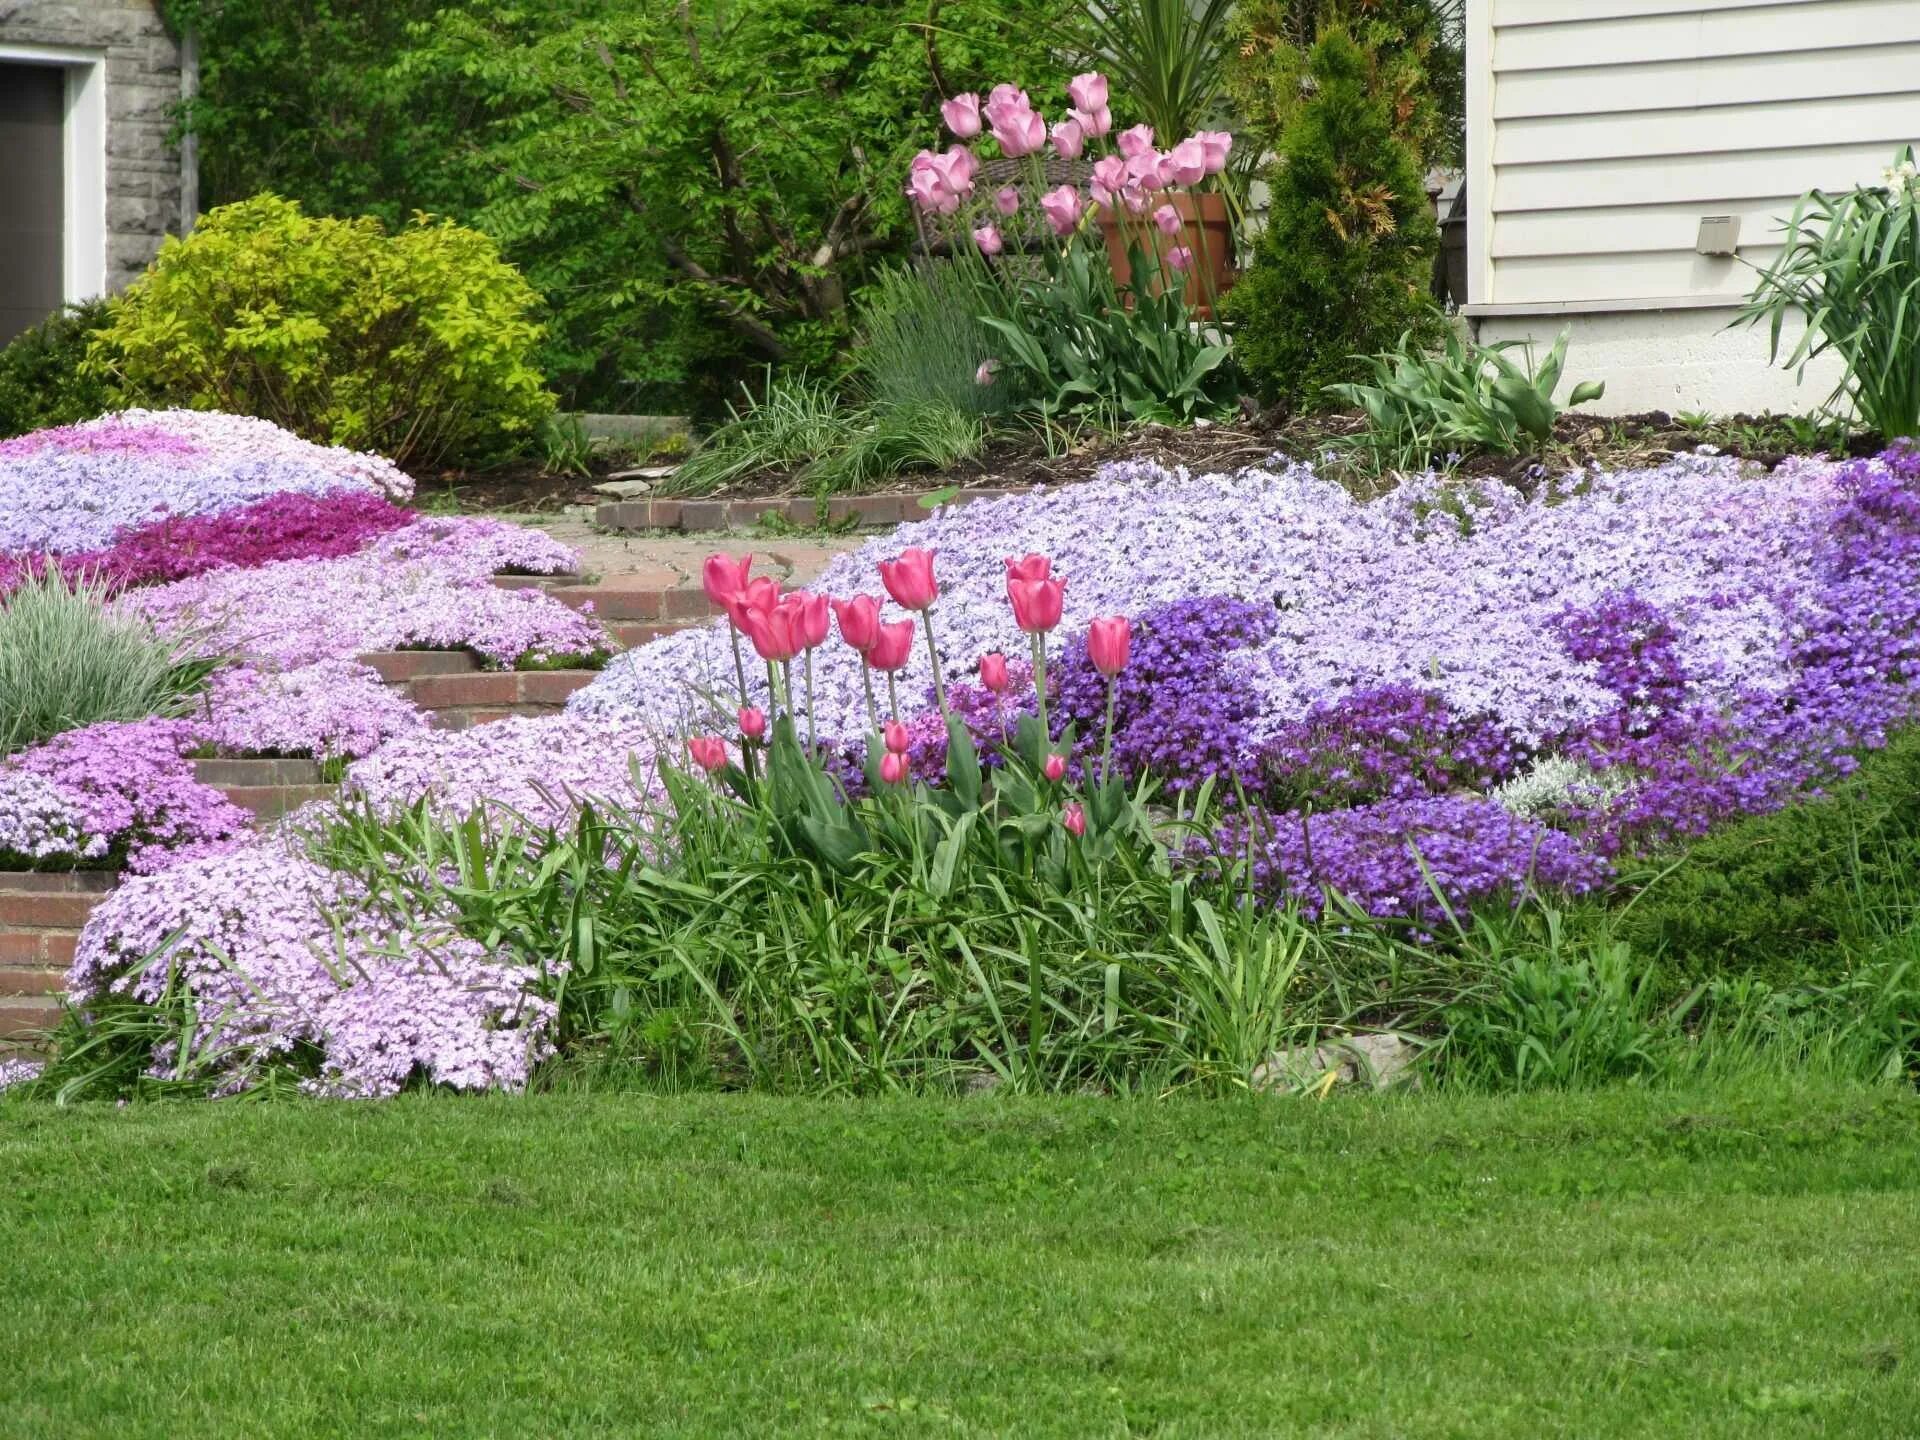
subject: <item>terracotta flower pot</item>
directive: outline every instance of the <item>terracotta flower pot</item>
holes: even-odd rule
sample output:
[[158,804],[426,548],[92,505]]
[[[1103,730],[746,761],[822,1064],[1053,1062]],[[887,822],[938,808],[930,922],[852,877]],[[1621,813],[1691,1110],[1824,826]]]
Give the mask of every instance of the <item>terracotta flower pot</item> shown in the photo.
[[[1162,258],[1177,245],[1185,245],[1193,257],[1184,294],[1185,303],[1201,318],[1213,318],[1213,302],[1229,290],[1235,278],[1233,232],[1225,197],[1217,192],[1159,192],[1140,215],[1132,215],[1123,209],[1101,209],[1100,222],[1116,283],[1124,288],[1132,282],[1128,246],[1136,242],[1144,250],[1150,243]],[[1178,236],[1165,235],[1153,222],[1150,216],[1163,204],[1170,204],[1183,221]]]

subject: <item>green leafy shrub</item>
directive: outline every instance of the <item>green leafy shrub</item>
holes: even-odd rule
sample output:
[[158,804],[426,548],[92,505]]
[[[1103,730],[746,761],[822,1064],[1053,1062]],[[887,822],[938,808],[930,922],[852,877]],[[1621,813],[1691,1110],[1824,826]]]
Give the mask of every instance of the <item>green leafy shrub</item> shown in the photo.
[[116,389],[106,378],[83,369],[89,343],[108,320],[107,302],[96,300],[65,308],[40,325],[19,334],[0,351],[0,438],[91,419],[122,404]]
[[907,267],[893,265],[882,270],[862,294],[858,306],[858,339],[853,355],[856,377],[863,391],[881,407],[908,407],[936,401],[967,415],[988,416],[1000,410],[1005,387],[982,386],[977,377],[980,365],[998,353],[994,334],[980,317],[978,282],[968,270],[949,261]]
[[1405,332],[1422,345],[1437,338],[1439,322],[1427,296],[1438,231],[1425,191],[1422,156],[1397,124],[1394,94],[1380,82],[1380,56],[1363,48],[1345,29],[1332,25],[1323,32],[1306,59],[1310,92],[1287,124],[1272,171],[1269,217],[1250,269],[1226,300],[1226,315],[1236,323],[1235,358],[1265,394],[1298,406],[1316,401],[1325,387],[1362,374],[1357,356],[1384,349]]
[[[1554,396],[1562,375],[1569,332],[1563,330],[1536,367],[1530,346],[1512,340],[1485,346],[1465,340],[1448,326],[1439,352],[1427,351],[1406,334],[1394,351],[1362,358],[1373,374],[1370,383],[1335,384],[1329,391],[1366,414],[1368,425],[1361,442],[1380,463],[1405,468],[1424,466],[1444,450],[1463,448],[1498,454],[1516,453],[1526,441],[1549,442],[1561,408]],[[1566,403],[1576,405],[1604,394],[1604,382],[1577,383]],[[1525,364],[1516,364],[1507,353],[1519,347]]]
[[1740,317],[1751,323],[1768,323],[1771,358],[1779,360],[1784,321],[1797,313],[1807,324],[1783,363],[1800,370],[1828,350],[1838,354],[1846,369],[1828,404],[1843,413],[1850,409],[1885,439],[1920,435],[1920,172],[1910,145],[1897,155],[1880,186],[1861,186],[1836,197],[1815,189],[1802,198],[1788,219],[1783,252],[1761,273]]
[[984,319],[1000,336],[1006,382],[1047,421],[1080,414],[1107,423],[1146,421],[1185,424],[1226,413],[1239,394],[1239,381],[1226,346],[1190,321],[1182,284],[1154,285],[1158,267],[1137,242],[1130,247],[1132,276],[1145,278],[1121,292],[1102,244],[1076,244],[1061,254],[1045,251],[1043,274],[1015,283],[1006,302]]
[[799,469],[851,445],[864,419],[830,384],[802,373],[776,376],[769,367],[763,396],[748,396],[744,407],[729,407],[729,420],[715,429],[672,477],[667,488],[682,493],[703,493],[743,476],[774,470]]
[[1845,975],[1886,936],[1903,934],[1920,921],[1920,732],[1907,731],[1864,759],[1858,771],[1832,788],[1828,797],[1735,823],[1692,845],[1667,865],[1637,878],[1646,888],[1610,923],[1642,953],[1656,954],[1675,983],[1746,973],[1786,986],[1810,977],[1831,980]]
[[26,576],[0,603],[0,737],[0,756],[35,745],[61,732],[104,721],[126,721],[184,713],[214,664],[196,657],[193,639],[161,639],[145,621],[110,605],[104,587],[84,579],[70,580],[55,567]]
[[541,328],[532,318],[538,297],[484,234],[423,216],[392,236],[374,219],[341,220],[309,217],[295,203],[264,195],[208,212],[186,240],[168,239],[148,272],[112,304],[111,322],[96,338],[89,367],[145,401],[258,415],[316,441],[379,451],[405,466],[490,458],[527,440],[554,405],[534,364]]

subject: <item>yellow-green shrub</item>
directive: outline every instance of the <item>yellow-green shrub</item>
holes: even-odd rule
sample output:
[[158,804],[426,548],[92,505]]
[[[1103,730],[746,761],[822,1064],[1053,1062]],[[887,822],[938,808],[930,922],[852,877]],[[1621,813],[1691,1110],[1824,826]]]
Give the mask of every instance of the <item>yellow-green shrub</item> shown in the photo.
[[112,375],[138,401],[258,415],[313,440],[378,451],[405,465],[488,458],[510,448],[551,412],[554,402],[533,362],[542,327],[532,318],[540,298],[517,271],[501,259],[492,240],[477,231],[422,215],[393,235],[372,217],[349,220],[305,216],[298,205],[271,194],[210,210],[186,239],[166,241],[152,267],[113,304],[111,322],[94,340],[88,367]]

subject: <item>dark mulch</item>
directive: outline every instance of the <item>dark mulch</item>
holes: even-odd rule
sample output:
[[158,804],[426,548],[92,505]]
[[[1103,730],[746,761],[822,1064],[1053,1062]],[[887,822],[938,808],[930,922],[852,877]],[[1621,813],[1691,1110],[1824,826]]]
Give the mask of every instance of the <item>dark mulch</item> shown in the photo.
[[[1276,453],[1311,459],[1350,450],[1363,422],[1355,412],[1288,417],[1270,412],[1186,430],[1151,424],[1118,436],[1092,435],[1052,455],[1035,438],[1020,436],[997,438],[982,456],[943,472],[902,475],[885,488],[930,492],[951,486],[1013,489],[1066,484],[1090,478],[1102,466],[1118,459],[1146,459],[1203,473],[1253,465]],[[1552,444],[1518,455],[1467,455],[1457,467],[1463,476],[1500,478],[1527,490],[1543,474],[1558,474],[1593,462],[1607,468],[1656,464],[1710,442],[1724,453],[1771,467],[1801,448],[1779,417],[1736,416],[1720,419],[1706,432],[1685,427],[1663,411],[1619,417],[1562,415]],[[631,458],[596,462],[590,475],[547,475],[529,461],[476,473],[450,472],[419,479],[418,503],[430,508],[545,513],[606,500],[592,486],[635,463]],[[768,471],[710,491],[715,497],[752,498],[808,493],[799,471]],[[1324,468],[1364,492],[1381,484],[1352,461],[1336,458]],[[1881,443],[1869,436],[1855,436],[1846,447],[1851,454],[1873,454]]]

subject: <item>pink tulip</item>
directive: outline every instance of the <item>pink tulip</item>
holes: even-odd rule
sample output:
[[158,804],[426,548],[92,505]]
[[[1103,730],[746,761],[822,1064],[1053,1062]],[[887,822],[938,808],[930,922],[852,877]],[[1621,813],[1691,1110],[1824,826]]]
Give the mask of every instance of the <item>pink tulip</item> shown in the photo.
[[799,631],[799,614],[795,607],[783,604],[767,611],[748,608],[743,611],[741,627],[761,659],[776,663],[790,660],[804,649]]
[[787,597],[786,603],[792,606],[796,616],[796,628],[803,647],[809,650],[816,648],[826,640],[830,632],[829,601],[827,596],[795,592]]
[[982,685],[992,693],[999,694],[1007,690],[1009,683],[1006,657],[998,652],[992,652],[982,657],[979,663],[979,674]]
[[1202,142],[1196,136],[1182,141],[1167,153],[1162,173],[1163,183],[1186,187],[1197,184],[1208,172],[1206,164],[1206,151]]
[[1186,246],[1177,246],[1168,250],[1164,258],[1166,263],[1172,270],[1185,272],[1191,268],[1193,260],[1191,249]]
[[931,170],[916,170],[910,174],[906,192],[915,206],[922,210],[945,214],[952,214],[959,207],[959,197],[953,194],[942,184],[938,176]]
[[1067,769],[1067,760],[1057,752],[1049,752],[1043,764],[1043,772],[1047,780],[1057,783],[1065,776]]
[[897,622],[878,624],[874,641],[866,653],[867,662],[872,668],[885,672],[895,672],[905,667],[912,653],[915,629],[914,621],[910,618]]
[[997,359],[990,357],[981,362],[976,369],[975,376],[976,383],[983,386],[992,384],[999,368],[999,363]]
[[1086,827],[1086,821],[1083,807],[1076,802],[1067,804],[1062,811],[1062,824],[1069,833],[1078,838],[1084,835]]
[[1218,174],[1224,170],[1233,144],[1233,136],[1227,132],[1200,131],[1193,137],[1201,143],[1205,157],[1205,166],[1207,174]]
[[1152,196],[1149,190],[1139,186],[1130,185],[1121,192],[1121,202],[1131,215],[1139,215],[1145,212],[1152,203]]
[[1094,618],[1090,623],[1087,645],[1089,657],[1097,671],[1110,679],[1118,675],[1125,667],[1129,659],[1131,636],[1130,623],[1125,616],[1108,616]]
[[915,547],[904,550],[895,560],[879,562],[878,569],[887,592],[902,608],[912,611],[924,611],[933,605],[939,593],[933,570],[935,552]]
[[1090,190],[1097,203],[1111,209],[1127,182],[1126,163],[1122,156],[1108,155],[1095,162],[1092,168]]
[[1062,616],[1065,581],[1052,579],[1026,580],[1009,578],[1007,589],[1018,629],[1029,634],[1043,634],[1058,626]]
[[710,774],[723,769],[727,763],[727,752],[724,740],[717,736],[691,737],[688,742],[688,750],[691,758],[700,768]]
[[1026,92],[1009,83],[1003,83],[993,87],[984,106],[984,113],[989,124],[993,123],[999,115],[1014,110],[1031,109],[1031,102]]
[[880,612],[878,602],[871,596],[860,595],[844,601],[835,600],[831,603],[838,620],[841,635],[851,648],[864,655],[872,646],[878,631]]
[[890,785],[898,785],[903,783],[909,778],[909,762],[904,754],[890,751],[883,756],[879,767],[882,781]]
[[1091,109],[1074,109],[1069,112],[1071,118],[1079,124],[1085,136],[1090,139],[1101,138],[1108,134],[1112,125],[1111,110],[1105,104]]
[[730,601],[744,593],[749,582],[752,559],[751,553],[734,558],[719,552],[707,557],[703,564],[703,588],[708,599],[717,608],[725,611]]
[[1101,72],[1084,72],[1073,77],[1068,83],[1067,90],[1072,106],[1083,111],[1093,111],[1106,106],[1109,101],[1108,81]]
[[1070,118],[1054,124],[1051,137],[1054,150],[1064,159],[1072,160],[1080,157],[1084,148],[1085,136],[1081,126],[1074,120]]
[[995,208],[1003,216],[1011,216],[1019,210],[1020,198],[1019,192],[1016,187],[1008,185],[996,192],[994,199]]
[[1000,254],[1003,249],[1003,240],[996,226],[989,224],[977,228],[972,231],[973,237],[982,254],[990,257]]
[[897,720],[889,720],[882,728],[883,739],[885,748],[890,754],[906,755],[910,744],[910,737],[906,726]]
[[764,737],[767,727],[767,718],[764,712],[756,707],[742,707],[738,713],[738,721],[742,734],[748,739],[758,741]]
[[982,127],[979,96],[973,93],[965,93],[944,101],[940,107],[943,120],[951,132],[958,138],[964,140],[971,139],[979,135]]
[[1082,201],[1078,190],[1074,186],[1064,184],[1041,197],[1039,203],[1056,235],[1064,237],[1075,229],[1082,214]]
[[971,151],[962,146],[954,146],[934,158],[932,169],[949,191],[964,198],[971,194],[978,161]]
[[1009,585],[1016,580],[1021,581],[1045,580],[1051,578],[1051,558],[1043,555],[1030,553],[1023,557],[1007,557],[1003,560]]
[[770,577],[751,577],[744,589],[721,601],[731,623],[738,630],[746,632],[746,615],[750,612],[770,613],[779,603],[780,595],[778,583]]
[[1157,189],[1161,183],[1161,166],[1162,158],[1158,151],[1149,148],[1127,157],[1124,162],[1126,182],[1129,186],[1145,189]]
[[1164,204],[1153,212],[1152,218],[1155,224],[1165,235],[1172,236],[1177,234],[1182,230],[1183,223],[1177,211],[1169,204]]
[[1155,135],[1152,126],[1142,123],[1120,133],[1115,142],[1120,154],[1129,159],[1152,152],[1154,148]]
[[1047,137],[1046,123],[1040,114],[1029,108],[1006,110],[992,128],[993,138],[998,142],[1004,155],[1009,158],[1019,158],[1035,153],[1045,144]]

